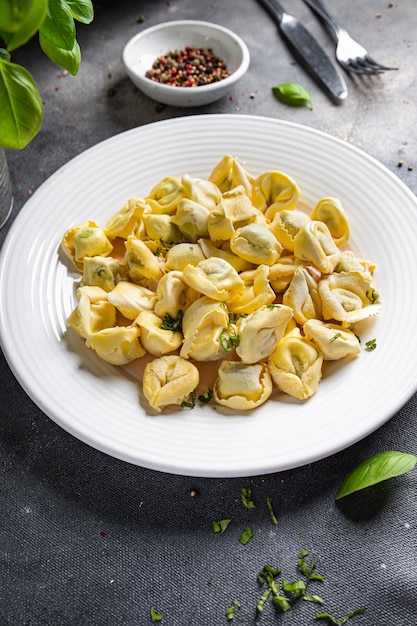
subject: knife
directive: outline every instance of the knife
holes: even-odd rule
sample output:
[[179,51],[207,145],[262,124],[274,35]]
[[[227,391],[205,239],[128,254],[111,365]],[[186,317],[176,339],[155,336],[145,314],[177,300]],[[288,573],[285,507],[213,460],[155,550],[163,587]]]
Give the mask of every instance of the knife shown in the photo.
[[280,3],[276,0],[259,0],[270,13],[290,47],[293,53],[311,74],[318,84],[337,102],[344,100],[348,94],[346,83],[341,75],[317,41],[298,19],[287,13]]

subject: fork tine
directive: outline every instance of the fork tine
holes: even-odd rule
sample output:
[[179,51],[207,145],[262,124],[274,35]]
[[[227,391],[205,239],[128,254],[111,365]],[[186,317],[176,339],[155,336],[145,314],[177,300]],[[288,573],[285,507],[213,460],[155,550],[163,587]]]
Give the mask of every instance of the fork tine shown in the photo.
[[368,55],[363,58],[349,59],[349,61],[341,63],[346,71],[354,73],[360,75],[376,75],[384,73],[385,70],[394,70],[398,68],[390,68],[377,63]]
[[385,71],[391,71],[398,70],[398,68],[385,66],[376,62],[371,56],[367,55],[364,60],[372,67],[378,70]]
[[383,73],[383,70],[379,70],[371,67],[363,63],[362,60],[356,59],[354,60],[349,60],[349,62],[343,62],[339,60],[339,62],[345,70],[349,73],[353,73],[357,75],[374,75]]

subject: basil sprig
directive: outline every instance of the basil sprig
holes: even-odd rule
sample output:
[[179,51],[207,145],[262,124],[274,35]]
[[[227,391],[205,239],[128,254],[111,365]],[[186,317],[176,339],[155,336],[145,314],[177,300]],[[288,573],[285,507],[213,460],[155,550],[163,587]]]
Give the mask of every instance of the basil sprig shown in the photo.
[[336,500],[340,499],[348,495],[376,484],[394,477],[402,475],[412,470],[415,466],[417,462],[417,456],[407,453],[392,450],[379,453],[363,461],[353,470],[349,473],[343,482],[337,495]]
[[28,70],[12,61],[11,53],[25,44],[37,33],[42,50],[50,60],[73,75],[77,74],[81,59],[80,48],[76,38],[76,21],[87,25],[93,20],[94,12],[92,0],[34,0],[27,2],[16,3],[11,0],[4,0],[2,7],[3,12],[0,16],[0,32],[4,47],[0,49],[0,99],[2,115],[0,117],[0,146],[10,149],[23,149],[38,133],[42,123],[43,113],[43,103],[36,82]]

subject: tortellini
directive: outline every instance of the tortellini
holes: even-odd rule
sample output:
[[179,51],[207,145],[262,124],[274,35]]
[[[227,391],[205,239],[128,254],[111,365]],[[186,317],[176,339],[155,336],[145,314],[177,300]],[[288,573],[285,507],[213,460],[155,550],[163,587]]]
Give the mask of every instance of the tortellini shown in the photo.
[[[357,256],[346,247],[350,234],[349,220],[339,200],[331,196],[320,197],[309,211],[296,182],[288,174],[272,168],[253,176],[234,156],[226,155],[215,165],[207,179],[187,174],[165,176],[145,195],[130,198],[102,227],[91,219],[66,230],[60,247],[80,276],[77,292],[78,304],[68,316],[67,323],[99,357],[111,364],[143,371],[143,394],[148,406],[158,413],[170,406],[193,406],[203,398],[212,398],[215,403],[238,412],[249,411],[265,403],[274,392],[286,393],[298,400],[308,400],[316,391],[323,375],[322,362],[357,358],[362,352],[356,324],[381,312],[381,298],[372,283],[376,265]],[[209,384],[207,392],[200,387]]]
[[282,305],[267,305],[258,309],[246,317],[240,319],[237,324],[239,340],[236,352],[243,363],[251,364],[265,359],[270,356],[275,349],[277,344],[283,335],[289,322],[293,315],[292,308]]
[[185,196],[181,179],[173,176],[167,176],[154,186],[147,197],[145,198],[145,202],[150,206],[152,213],[159,214],[172,214],[177,207],[180,201]]
[[210,212],[205,206],[187,198],[184,198],[179,204],[175,215],[171,219],[171,223],[175,225],[187,239],[188,241],[195,242],[200,238],[208,236],[208,228],[207,223]]
[[286,291],[284,292],[282,301],[286,305],[292,308],[294,317],[298,324],[303,325],[309,319],[321,318],[321,312],[322,306],[317,283],[308,270],[303,267],[301,267],[296,270],[290,283]]
[[82,281],[83,285],[96,286],[101,288],[107,292],[109,292],[114,289],[118,281],[121,266],[118,260],[111,257],[93,256],[95,257],[85,257],[83,264],[83,276]]
[[238,273],[231,264],[221,258],[214,257],[201,261],[196,265],[189,265],[184,268],[183,275],[185,282],[191,287],[209,297],[221,301],[231,300],[235,294],[239,294],[243,290],[244,284]]
[[310,220],[300,229],[294,239],[294,255],[304,261],[308,261],[314,265],[325,274],[331,274],[333,271],[340,257],[340,253],[326,224],[322,222],[314,220]]
[[290,210],[295,209],[299,202],[301,194],[298,185],[291,177],[284,173],[276,170],[272,170],[263,173],[255,179],[252,189],[252,199],[254,206],[262,211],[268,219],[272,220],[276,213],[285,209]]
[[105,361],[113,365],[124,365],[145,355],[145,351],[139,340],[140,332],[138,328],[133,326],[118,326],[109,328],[105,328],[89,335],[86,340],[86,346],[94,350]]
[[322,303],[322,312],[324,320],[334,320],[342,322],[342,325],[349,326],[379,313],[381,308],[381,304],[379,295],[366,279],[358,272],[353,271],[332,274],[319,282],[318,288]]
[[109,240],[113,240],[118,237],[125,239],[130,235],[135,233],[138,227],[140,220],[147,209],[147,206],[144,200],[140,198],[130,198],[122,208],[110,218],[104,227],[104,232]]
[[311,220],[316,220],[324,222],[327,226],[337,247],[340,248],[349,240],[350,234],[350,226],[346,215],[341,203],[338,199],[331,197],[321,198],[314,208],[310,216]]
[[209,180],[217,186],[222,193],[229,191],[239,186],[243,186],[245,192],[250,199],[252,195],[252,185],[254,177],[242,167],[238,159],[233,157],[230,155],[226,155],[214,168],[209,176]]
[[82,271],[83,267],[83,261],[85,257],[100,256],[107,256],[113,251],[113,246],[103,230],[93,221],[88,221],[68,229],[65,233],[61,242],[61,248],[64,253],[72,262],[78,271]]
[[319,349],[323,356],[324,360],[338,360],[348,356],[355,356],[359,354],[361,350],[358,338],[352,331],[343,328],[341,325],[333,323],[326,323],[317,319],[310,319],[304,324],[303,328],[305,336],[313,342]]
[[273,388],[272,383],[271,376],[267,367],[264,363],[249,364],[245,364],[241,362],[227,361],[223,361],[219,368],[217,378],[213,390],[214,398],[218,404],[237,410],[251,410],[263,404],[270,396]]
[[170,405],[181,405],[190,395],[195,389],[199,382],[199,372],[196,366],[189,361],[180,357],[173,355],[158,358],[148,363],[145,368],[143,378],[143,392],[151,407],[159,413],[166,407]]
[[231,250],[238,256],[254,264],[265,264],[271,266],[277,261],[282,251],[282,246],[268,228],[260,224],[254,223],[239,229],[232,237],[230,243]]
[[133,320],[138,316],[141,311],[152,311],[156,305],[158,296],[152,291],[143,286],[127,281],[120,281],[108,295],[108,299],[126,319]]
[[227,309],[223,303],[204,296],[197,300],[185,311],[182,322],[182,327],[184,338],[180,353],[180,356],[204,362],[217,360],[223,357],[229,349],[231,336],[235,336],[236,332],[234,328],[229,326],[229,314]]
[[133,322],[140,328],[140,333],[141,343],[148,353],[157,356],[161,356],[177,350],[182,343],[182,335],[180,332],[166,329],[162,327],[163,320],[154,313],[150,311],[142,311]]
[[280,390],[299,400],[304,400],[310,397],[316,392],[322,376],[322,370],[323,356],[318,348],[309,340],[301,335],[299,328],[297,327],[284,336],[279,342],[274,352],[269,359],[269,365],[272,379]]
[[116,324],[116,307],[109,301],[107,292],[99,287],[84,286],[77,289],[77,296],[79,301],[78,305],[69,316],[67,320],[68,325],[74,329],[82,338],[86,339],[89,335],[105,328],[111,327]]

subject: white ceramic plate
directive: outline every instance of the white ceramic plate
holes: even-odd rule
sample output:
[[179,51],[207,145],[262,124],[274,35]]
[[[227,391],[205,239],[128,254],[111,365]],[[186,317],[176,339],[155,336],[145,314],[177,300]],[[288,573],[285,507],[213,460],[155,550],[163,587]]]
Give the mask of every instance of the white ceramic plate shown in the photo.
[[[0,293],[1,342],[8,362],[25,391],[47,415],[75,437],[108,454],[140,466],[177,474],[211,477],[235,477],[269,473],[300,466],[342,450],[378,428],[404,404],[417,388],[417,334],[413,330],[415,267],[414,238],[417,231],[417,202],[415,196],[390,171],[361,151],[344,142],[309,128],[271,119],[245,116],[212,115],[187,117],[150,124],[116,136],[82,153],[49,178],[26,204],[10,230],[1,254]],[[376,262],[375,284],[383,300],[383,313],[363,332],[362,341],[377,338],[377,350],[363,353],[351,363],[330,367],[315,396],[303,404],[278,395],[261,407],[244,415],[228,414],[219,407],[206,406],[153,416],[148,414],[140,399],[139,384],[123,370],[103,363],[73,332],[66,334],[66,318],[76,304],[74,284],[78,277],[61,262],[58,252],[61,237],[68,227],[91,218],[101,225],[131,197],[144,195],[166,175],[206,176],[225,153],[237,156],[247,169],[255,174],[271,168],[284,170],[299,182],[305,202],[312,206],[319,198],[330,195],[340,198],[352,225],[351,247],[358,255]]]

